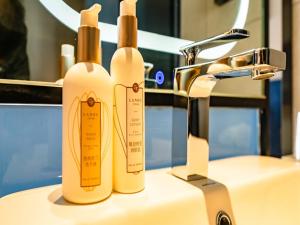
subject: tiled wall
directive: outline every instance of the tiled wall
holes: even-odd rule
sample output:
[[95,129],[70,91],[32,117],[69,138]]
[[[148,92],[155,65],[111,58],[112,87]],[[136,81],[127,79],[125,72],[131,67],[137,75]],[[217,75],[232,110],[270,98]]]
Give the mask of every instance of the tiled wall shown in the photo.
[[58,177],[61,173],[61,106],[8,106],[2,105],[0,108],[0,196],[9,193],[28,188],[56,183],[60,182],[60,178]]
[[[0,105],[0,197],[7,194],[20,190],[62,182],[61,181],[61,106],[13,105]],[[214,159],[247,154],[259,154],[259,114],[257,109],[217,108],[211,108],[210,115],[210,159]],[[167,167],[171,165],[172,107],[146,107],[146,168],[150,169],[163,167]]]

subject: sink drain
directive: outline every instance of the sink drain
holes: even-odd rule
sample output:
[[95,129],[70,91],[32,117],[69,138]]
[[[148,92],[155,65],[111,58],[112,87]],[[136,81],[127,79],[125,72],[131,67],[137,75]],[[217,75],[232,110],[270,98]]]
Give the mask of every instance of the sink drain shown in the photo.
[[216,225],[232,225],[232,223],[229,216],[224,212],[222,211],[220,211],[217,216]]

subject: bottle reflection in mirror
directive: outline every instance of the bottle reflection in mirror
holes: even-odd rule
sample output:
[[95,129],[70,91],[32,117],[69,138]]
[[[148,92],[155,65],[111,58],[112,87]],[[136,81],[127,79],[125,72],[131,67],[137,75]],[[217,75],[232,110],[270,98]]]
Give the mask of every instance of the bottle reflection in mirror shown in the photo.
[[75,64],[74,47],[73,45],[67,44],[63,44],[61,47],[61,52],[60,69],[60,79],[56,81],[56,84],[63,85],[63,83],[65,75],[69,69],[69,68]]
[[25,16],[24,9],[23,5],[17,0],[0,0],[0,79],[29,79],[29,68],[28,57],[26,52],[27,36],[27,28],[24,20]]

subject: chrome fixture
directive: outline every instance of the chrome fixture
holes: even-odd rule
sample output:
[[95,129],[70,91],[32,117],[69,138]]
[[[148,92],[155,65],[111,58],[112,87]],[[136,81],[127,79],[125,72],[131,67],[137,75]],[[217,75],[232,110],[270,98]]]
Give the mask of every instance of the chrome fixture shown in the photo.
[[154,65],[152,63],[144,62],[145,74],[144,72],[145,84],[145,88],[157,88],[157,84],[155,79],[151,78],[150,77],[150,73],[154,67]]
[[145,62],[144,64],[145,72],[145,79],[151,79],[149,77],[150,73],[154,66],[152,63]]
[[262,80],[272,77],[277,71],[281,71],[285,69],[286,56],[284,52],[279,51],[267,48],[260,48],[251,50],[235,55],[222,58],[214,61],[197,64],[194,64],[197,56],[201,50],[250,36],[247,31],[239,29],[234,29],[224,34],[202,41],[191,44],[180,49],[186,57],[186,66],[180,67],[174,69],[174,99],[173,122],[172,149],[172,174],[186,180],[194,179],[199,175],[206,176],[208,164],[208,152],[209,148],[208,141],[208,136],[209,102],[210,96],[217,80],[222,79],[238,77],[249,76],[254,80]]
[[216,221],[216,225],[232,225],[231,219],[230,218],[225,212],[221,211],[220,211],[217,216]]
[[215,47],[224,44],[231,42],[237,41],[241,39],[247,38],[250,36],[247,30],[241,29],[233,29],[223,34],[219,35],[200,41],[184,46],[178,50],[185,56],[186,65],[190,65],[194,64],[198,54],[202,51],[206,49]]

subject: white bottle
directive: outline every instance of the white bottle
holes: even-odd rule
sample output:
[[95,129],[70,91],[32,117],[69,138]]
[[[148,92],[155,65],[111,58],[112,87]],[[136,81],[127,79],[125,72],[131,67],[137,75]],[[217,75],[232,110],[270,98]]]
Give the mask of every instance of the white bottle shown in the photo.
[[145,158],[144,135],[144,62],[142,57],[137,48],[137,30],[136,5],[136,0],[125,0],[120,3],[120,16],[118,19],[118,48],[112,57],[111,66],[111,75],[114,81],[114,124],[113,167],[114,174],[113,177],[113,189],[118,192],[125,193],[133,193],[144,189]]
[[98,14],[102,8],[99,4],[96,4],[89,9],[81,11],[81,25],[78,32],[78,42],[77,57],[78,63],[71,67],[68,71],[65,77],[63,87],[63,150],[62,173],[62,185],[64,198],[70,202],[83,204],[96,202],[106,198],[112,193],[112,121],[113,85],[110,77],[108,73],[100,64],[99,32],[98,25]]
[[56,84],[63,85],[63,82],[65,75],[69,69],[69,68],[75,64],[74,50],[74,46],[72,45],[67,44],[63,44],[61,47],[61,57],[60,64],[61,62],[60,69],[60,79],[56,81]]

